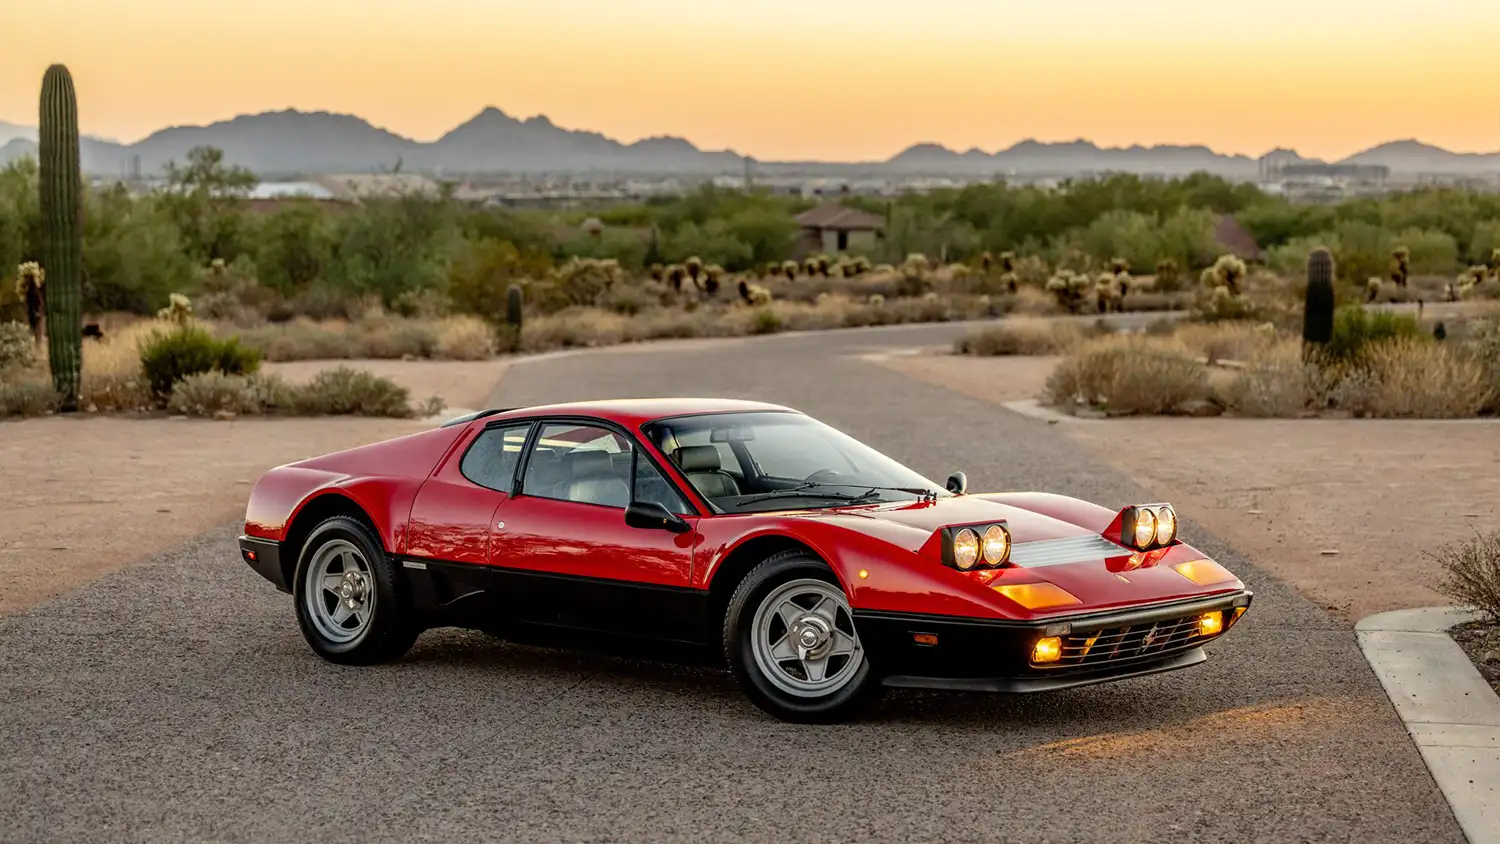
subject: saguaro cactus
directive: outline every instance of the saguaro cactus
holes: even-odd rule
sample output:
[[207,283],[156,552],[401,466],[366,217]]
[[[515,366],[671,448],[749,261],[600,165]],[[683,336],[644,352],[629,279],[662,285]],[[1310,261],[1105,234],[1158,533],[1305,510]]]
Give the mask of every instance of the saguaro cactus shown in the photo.
[[1334,263],[1331,253],[1325,248],[1320,247],[1310,253],[1307,263],[1307,288],[1305,299],[1303,337],[1306,350],[1315,345],[1326,345],[1332,338],[1335,302],[1333,282],[1334,276]]
[[523,320],[523,293],[519,286],[512,284],[506,290],[506,304],[505,319],[507,324],[519,335]]
[[40,209],[42,224],[42,264],[47,277],[46,322],[50,367],[55,389],[62,396],[60,408],[65,411],[77,410],[79,404],[82,346],[81,284],[82,262],[81,177],[76,95],[71,75],[64,65],[53,65],[45,72],[40,99],[39,148]]

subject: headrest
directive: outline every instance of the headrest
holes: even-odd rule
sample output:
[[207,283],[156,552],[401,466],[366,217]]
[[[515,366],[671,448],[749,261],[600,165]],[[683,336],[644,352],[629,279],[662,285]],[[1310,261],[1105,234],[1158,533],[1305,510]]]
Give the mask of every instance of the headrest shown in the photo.
[[575,478],[604,476],[613,475],[609,453],[601,450],[574,451],[568,455],[570,474]]
[[673,460],[684,473],[718,471],[721,466],[720,454],[714,445],[680,447],[673,451]]

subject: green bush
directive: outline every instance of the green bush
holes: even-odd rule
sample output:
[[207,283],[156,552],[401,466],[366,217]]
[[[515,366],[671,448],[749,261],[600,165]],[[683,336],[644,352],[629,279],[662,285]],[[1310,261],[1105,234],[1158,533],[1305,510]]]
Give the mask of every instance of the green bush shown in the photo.
[[256,375],[228,375],[218,371],[210,371],[188,376],[175,384],[167,407],[172,413],[201,417],[208,417],[230,414],[237,415],[256,414],[289,406],[291,402],[290,389],[279,378]]
[[213,371],[229,375],[251,374],[258,368],[261,358],[260,351],[242,346],[237,338],[218,340],[202,327],[189,324],[167,331],[154,331],[141,345],[141,366],[148,386],[160,402],[165,404],[171,395],[174,383],[190,376]]
[[0,417],[9,416],[35,416],[56,410],[60,403],[60,397],[48,380],[36,379],[23,379],[15,382],[10,381],[0,382]]
[[30,330],[24,325],[14,322],[0,323],[0,371],[13,367],[18,368],[26,368],[35,363],[36,344]]
[[1376,343],[1403,337],[1416,338],[1427,337],[1415,317],[1390,311],[1368,310],[1358,305],[1348,305],[1336,311],[1332,337],[1324,352],[1332,361],[1341,362],[1356,361],[1362,356],[1367,346]]
[[409,418],[415,414],[409,403],[409,391],[389,379],[378,377],[369,372],[342,366],[317,373],[308,383],[296,389],[292,401],[292,410],[299,415],[353,415],[382,417]]

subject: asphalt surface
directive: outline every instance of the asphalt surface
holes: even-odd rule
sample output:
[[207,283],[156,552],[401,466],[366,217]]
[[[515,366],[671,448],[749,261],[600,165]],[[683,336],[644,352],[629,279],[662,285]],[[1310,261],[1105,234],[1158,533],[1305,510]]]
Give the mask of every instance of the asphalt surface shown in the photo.
[[[348,669],[318,661],[300,640],[290,602],[237,560],[234,525],[19,616],[0,618],[0,841],[857,841],[1462,841],[1462,835],[1347,628],[1189,522],[1183,534],[1234,569],[1256,592],[1255,607],[1199,668],[1036,697],[894,692],[857,723],[827,727],[786,725],[765,716],[743,699],[727,673],[711,668],[498,643],[476,633],[432,630],[398,665]],[[892,372],[853,357],[874,348],[946,342],[956,329],[936,326],[656,346],[557,356],[512,367],[494,399],[507,404],[631,395],[736,396],[790,404],[822,418],[937,479],[962,468],[976,490],[1040,488],[1118,505],[1152,498],[1042,422]]]

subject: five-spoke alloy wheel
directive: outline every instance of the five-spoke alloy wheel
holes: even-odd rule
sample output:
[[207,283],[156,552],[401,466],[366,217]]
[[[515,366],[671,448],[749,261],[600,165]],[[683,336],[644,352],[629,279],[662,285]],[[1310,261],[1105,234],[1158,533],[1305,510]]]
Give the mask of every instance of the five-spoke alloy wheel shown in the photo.
[[377,536],[366,524],[347,516],[335,516],[315,527],[302,547],[295,578],[294,593],[298,620],[305,639],[315,652],[329,661],[347,664],[373,664],[399,658],[411,647],[421,629],[412,613],[400,599],[397,589],[395,568],[387,558]]
[[751,699],[765,711],[789,721],[822,722],[843,719],[880,689],[857,633],[846,595],[825,563],[804,551],[788,551],[765,560],[744,577],[730,600],[725,619],[725,650],[730,666]]

